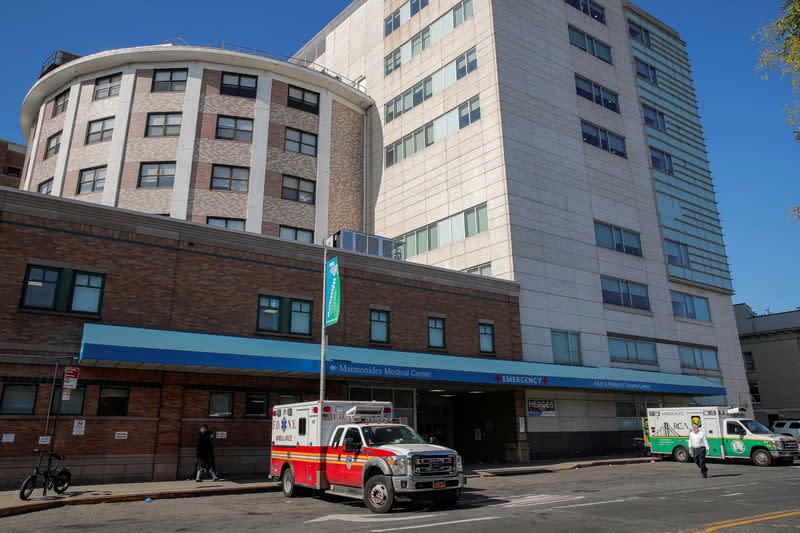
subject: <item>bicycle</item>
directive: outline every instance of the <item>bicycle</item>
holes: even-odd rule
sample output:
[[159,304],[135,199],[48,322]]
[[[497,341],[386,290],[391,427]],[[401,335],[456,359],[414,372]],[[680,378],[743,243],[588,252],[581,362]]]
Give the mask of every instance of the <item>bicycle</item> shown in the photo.
[[[43,496],[47,496],[48,489],[51,489],[58,494],[62,494],[69,488],[71,481],[71,473],[68,468],[64,468],[58,469],[60,462],[65,459],[65,456],[52,452],[49,453],[38,449],[33,449],[34,453],[39,453],[39,458],[33,473],[24,480],[19,492],[20,499],[25,500],[29,498],[36,486],[39,477],[43,477]],[[46,469],[42,470],[42,463],[45,456],[48,457]],[[52,463],[55,457],[55,464]]]

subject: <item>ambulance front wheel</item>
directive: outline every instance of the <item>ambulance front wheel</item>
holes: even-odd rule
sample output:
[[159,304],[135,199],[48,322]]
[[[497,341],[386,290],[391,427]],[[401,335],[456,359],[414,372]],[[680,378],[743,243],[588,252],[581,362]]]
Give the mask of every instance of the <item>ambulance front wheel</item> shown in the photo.
[[394,497],[393,488],[388,477],[381,475],[375,475],[367,480],[364,490],[364,503],[370,511],[381,514],[390,511],[394,503]]
[[297,489],[295,485],[293,472],[291,467],[286,467],[281,476],[281,485],[283,493],[286,497],[291,498],[297,495]]
[[754,464],[761,467],[766,467],[770,466],[772,462],[772,458],[770,453],[766,450],[762,449],[756,449],[751,455],[751,459]]
[[673,457],[677,462],[684,463],[688,463],[690,460],[690,455],[688,449],[682,446],[677,446],[673,451]]

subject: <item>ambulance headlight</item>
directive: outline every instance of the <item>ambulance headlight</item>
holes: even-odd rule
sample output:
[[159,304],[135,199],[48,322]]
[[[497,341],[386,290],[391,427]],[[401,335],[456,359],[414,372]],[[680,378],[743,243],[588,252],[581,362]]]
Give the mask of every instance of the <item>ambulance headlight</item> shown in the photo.
[[395,475],[406,475],[408,471],[409,465],[409,458],[406,456],[391,456],[386,458],[386,459],[392,470]]
[[460,455],[456,455],[455,464],[456,468],[456,472],[463,472],[463,463],[462,458]]
[[784,444],[783,440],[776,440],[775,443],[777,449],[780,450],[784,449]]

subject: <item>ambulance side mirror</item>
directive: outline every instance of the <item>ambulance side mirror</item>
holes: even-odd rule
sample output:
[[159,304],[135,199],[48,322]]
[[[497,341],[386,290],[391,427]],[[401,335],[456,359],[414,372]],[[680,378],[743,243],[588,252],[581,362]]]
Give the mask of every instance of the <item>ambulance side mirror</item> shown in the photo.
[[349,453],[352,452],[357,452],[359,447],[355,442],[356,441],[352,438],[345,438],[344,441],[343,447],[345,452]]

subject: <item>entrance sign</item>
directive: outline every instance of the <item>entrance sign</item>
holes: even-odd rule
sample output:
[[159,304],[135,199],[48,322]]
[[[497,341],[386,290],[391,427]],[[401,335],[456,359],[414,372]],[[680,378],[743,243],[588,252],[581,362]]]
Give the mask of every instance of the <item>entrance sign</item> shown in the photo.
[[72,436],[82,436],[85,434],[85,430],[86,420],[82,419],[76,419],[74,422]]
[[63,386],[62,387],[64,391],[68,390],[77,389],[77,384],[79,372],[79,367],[66,367],[64,374]]
[[530,399],[527,401],[528,409],[528,416],[534,417],[535,416],[556,416],[555,400],[544,400]]
[[338,258],[335,257],[326,262],[325,275],[325,327],[332,326],[338,322],[340,307],[340,278],[339,273]]

